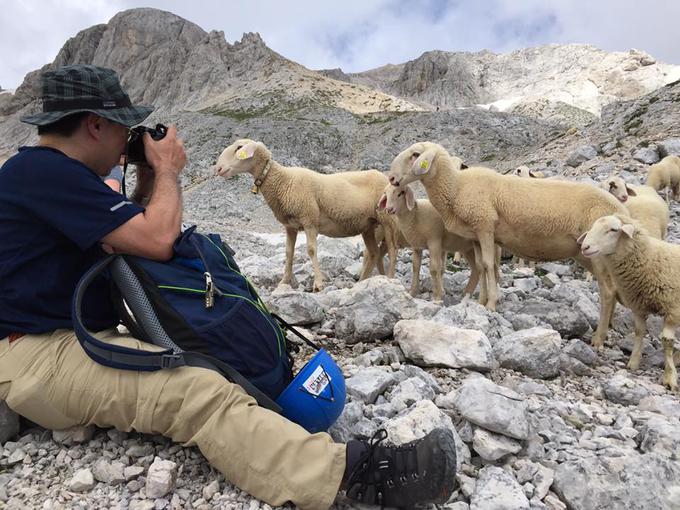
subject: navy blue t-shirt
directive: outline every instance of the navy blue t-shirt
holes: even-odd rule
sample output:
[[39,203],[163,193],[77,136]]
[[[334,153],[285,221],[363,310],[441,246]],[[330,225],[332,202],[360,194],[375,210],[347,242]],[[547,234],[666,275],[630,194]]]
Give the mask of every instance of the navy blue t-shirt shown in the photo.
[[[0,171],[0,340],[11,333],[40,333],[62,328],[72,329],[71,300],[77,283],[86,270],[104,254],[99,245],[101,239],[144,209],[112,190],[88,167],[57,150],[44,147],[22,147],[17,154],[5,162]],[[83,321],[90,330],[97,331],[116,325],[117,321],[106,280],[101,277],[93,282],[83,301]]]

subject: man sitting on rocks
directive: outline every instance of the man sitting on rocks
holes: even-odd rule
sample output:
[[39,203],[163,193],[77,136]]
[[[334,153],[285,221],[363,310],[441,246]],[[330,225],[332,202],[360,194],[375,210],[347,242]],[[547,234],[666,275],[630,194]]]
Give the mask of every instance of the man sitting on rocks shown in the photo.
[[[170,126],[166,137],[156,142],[146,133],[143,141],[149,168],[138,168],[137,187],[131,200],[113,191],[101,181],[125,152],[129,128],[143,121],[153,109],[132,105],[113,70],[87,65],[71,65],[43,74],[43,112],[21,119],[38,126],[39,144],[22,148],[0,168],[0,397],[11,409],[46,428],[63,429],[81,424],[160,434],[187,445],[197,445],[208,461],[219,469],[229,481],[273,506],[290,501],[304,509],[328,509],[340,488],[353,500],[392,506],[409,506],[417,502],[445,502],[454,488],[455,454],[452,432],[436,429],[419,441],[397,448],[382,446],[386,434],[382,430],[369,442],[334,443],[327,433],[311,434],[279,415],[256,405],[252,397],[214,371],[190,366],[149,372],[124,371],[99,365],[87,356],[73,332],[70,307],[76,283],[93,262],[103,255],[102,244],[110,251],[131,254],[162,261],[171,258],[173,242],[181,230],[181,193],[178,177],[187,159],[175,126]],[[154,348],[133,338],[118,335],[115,327],[118,323],[104,278],[92,285],[83,308],[83,323],[105,341],[134,348]]]

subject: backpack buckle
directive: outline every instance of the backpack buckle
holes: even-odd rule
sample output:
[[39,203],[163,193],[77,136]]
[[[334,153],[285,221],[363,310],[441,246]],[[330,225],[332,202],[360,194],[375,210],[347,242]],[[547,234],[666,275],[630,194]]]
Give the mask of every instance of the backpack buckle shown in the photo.
[[185,365],[184,360],[182,356],[178,354],[165,354],[161,356],[161,368],[165,369],[168,368],[174,368]]

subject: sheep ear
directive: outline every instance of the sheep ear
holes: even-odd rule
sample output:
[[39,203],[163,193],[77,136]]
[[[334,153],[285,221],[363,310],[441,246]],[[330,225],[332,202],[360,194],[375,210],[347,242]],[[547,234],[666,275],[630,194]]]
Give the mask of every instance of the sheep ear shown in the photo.
[[530,170],[529,172],[529,176],[532,178],[537,178],[536,174],[534,172]]
[[627,186],[626,185],[626,190],[629,196],[637,196],[637,193],[631,187]]
[[626,224],[622,225],[621,230],[630,238],[632,238],[635,231],[635,227],[631,224]]
[[434,159],[435,155],[435,151],[429,150],[422,153],[414,162],[411,169],[413,174],[418,176],[426,174],[429,171]]
[[467,164],[463,163],[461,163],[461,167],[459,168],[462,170],[467,169],[470,167]]
[[410,187],[406,187],[405,190],[405,196],[407,209],[410,211],[413,210],[416,204],[415,201],[415,197],[413,192]]
[[243,160],[252,158],[255,152],[256,147],[256,143],[251,141],[244,146],[236,152],[236,159]]
[[576,241],[576,243],[580,246],[581,246],[587,234],[587,232],[585,232],[579,236]]
[[383,193],[377,205],[378,209],[385,209],[386,207],[387,201],[387,197],[385,193]]

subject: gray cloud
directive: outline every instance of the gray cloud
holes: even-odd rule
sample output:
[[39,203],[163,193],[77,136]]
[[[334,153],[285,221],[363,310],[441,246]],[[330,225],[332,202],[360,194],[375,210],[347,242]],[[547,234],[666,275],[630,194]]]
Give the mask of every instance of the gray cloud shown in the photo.
[[[247,3],[205,1],[197,3],[175,0],[148,0],[143,5],[170,11],[195,23],[205,30],[223,30],[228,41],[238,40],[244,32],[259,32],[270,47],[284,56],[313,69],[339,67],[352,73],[391,63],[399,63],[412,59],[429,50],[462,51],[479,51],[483,49],[500,52],[549,43],[587,43],[609,51],[626,51],[631,48],[641,49],[666,62],[680,63],[680,50],[675,37],[677,21],[680,17],[680,2],[649,0],[644,6],[635,0],[492,0],[481,2],[473,0],[346,0],[342,2],[251,0]],[[118,11],[139,6],[139,2],[127,0],[34,0],[30,2],[6,2],[0,22],[0,44],[3,56],[0,62],[0,84],[6,88],[16,87],[27,73],[53,60],[62,45],[80,30],[98,23],[105,23]]]

